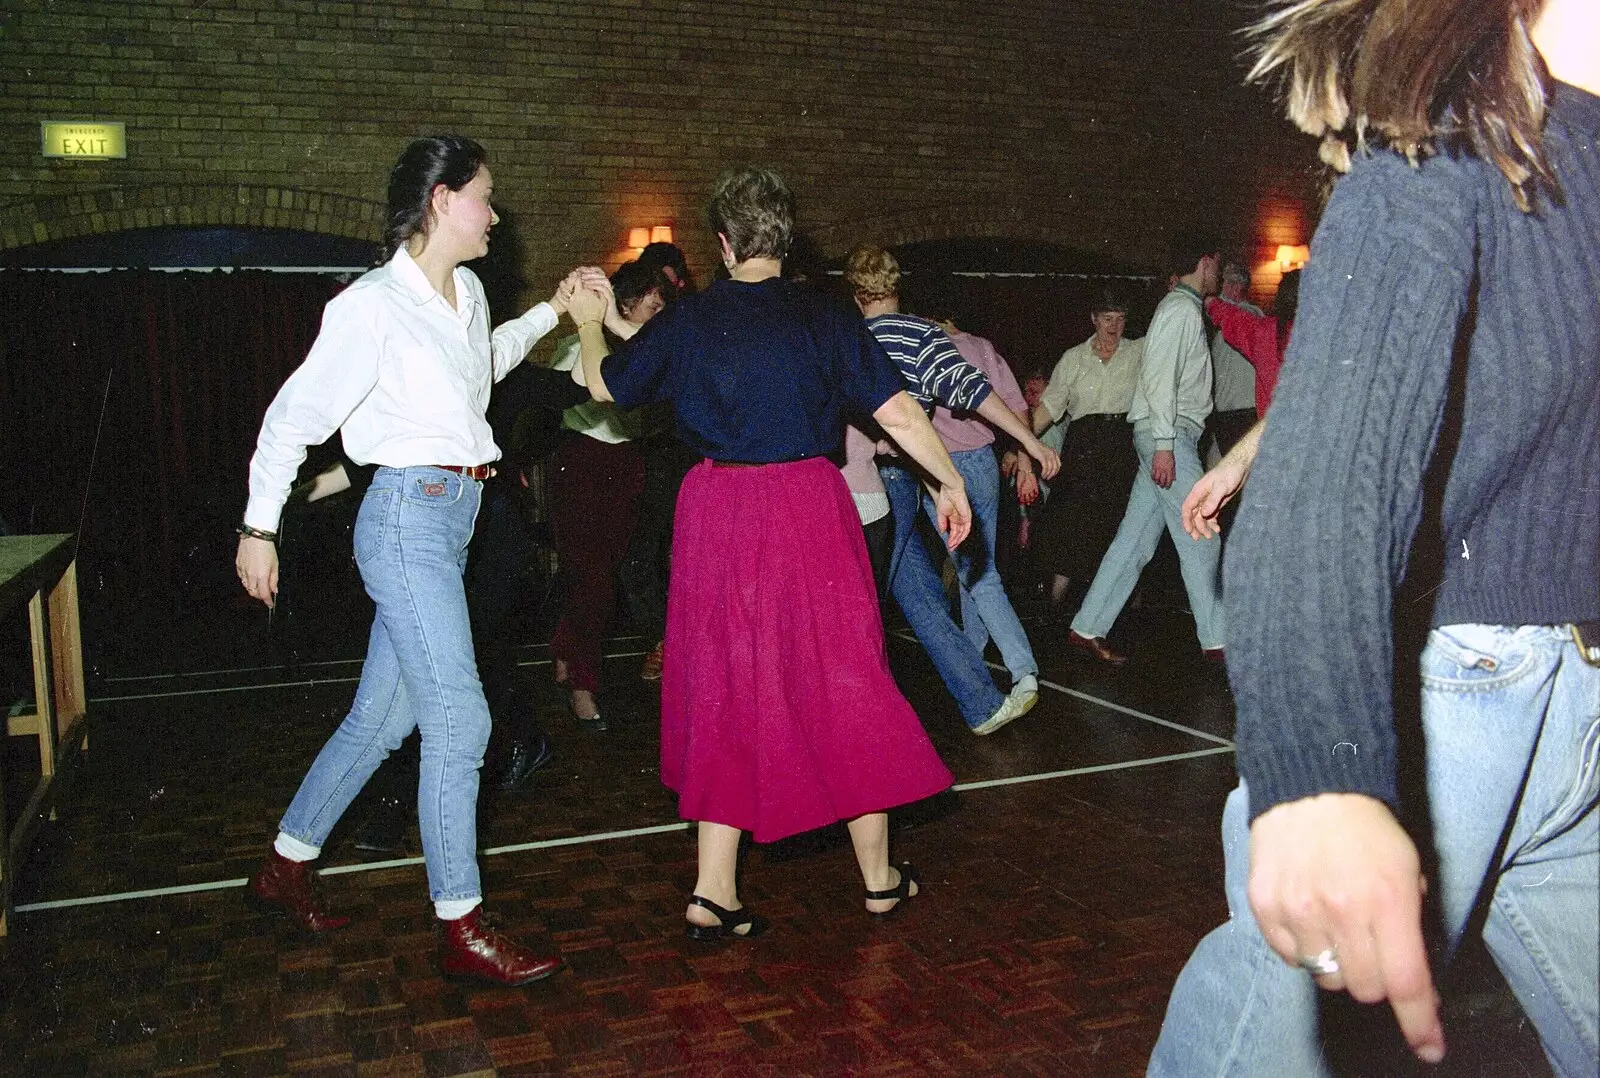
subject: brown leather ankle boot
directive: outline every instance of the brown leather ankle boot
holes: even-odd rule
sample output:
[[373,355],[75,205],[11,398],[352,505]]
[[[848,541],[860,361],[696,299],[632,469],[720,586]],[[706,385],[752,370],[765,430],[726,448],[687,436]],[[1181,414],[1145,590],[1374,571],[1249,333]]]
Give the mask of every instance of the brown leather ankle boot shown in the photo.
[[259,870],[251,877],[246,890],[246,902],[262,912],[282,912],[303,930],[315,933],[327,932],[342,928],[350,923],[350,917],[328,913],[323,909],[312,888],[310,863],[289,860],[272,848]]
[[482,923],[480,906],[457,920],[441,920],[441,970],[446,977],[475,979],[498,985],[515,986],[543,979],[556,973],[564,963],[557,957],[540,957],[495,932]]

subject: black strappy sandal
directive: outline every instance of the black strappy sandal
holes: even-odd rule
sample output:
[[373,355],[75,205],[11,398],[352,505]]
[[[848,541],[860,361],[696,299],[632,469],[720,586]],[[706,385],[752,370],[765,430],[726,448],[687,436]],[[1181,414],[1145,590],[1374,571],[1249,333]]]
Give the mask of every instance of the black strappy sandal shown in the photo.
[[[689,939],[704,942],[711,942],[727,939],[751,939],[761,935],[768,930],[770,924],[764,917],[753,913],[746,907],[732,912],[699,895],[691,895],[690,904],[705,909],[720,919],[718,925],[706,926],[688,922],[684,930]],[[749,926],[744,932],[738,930]]]
[[595,714],[587,718],[579,715],[571,698],[571,694],[569,689],[567,705],[569,712],[576,721],[579,728],[585,730],[596,733],[608,731],[607,721],[602,717],[597,707]]
[[898,913],[912,896],[911,885],[919,883],[912,863],[906,862],[897,865],[900,875],[900,881],[895,887],[887,890],[865,892],[865,900],[872,901],[898,900],[894,906],[884,911],[867,911],[870,916],[881,920]]

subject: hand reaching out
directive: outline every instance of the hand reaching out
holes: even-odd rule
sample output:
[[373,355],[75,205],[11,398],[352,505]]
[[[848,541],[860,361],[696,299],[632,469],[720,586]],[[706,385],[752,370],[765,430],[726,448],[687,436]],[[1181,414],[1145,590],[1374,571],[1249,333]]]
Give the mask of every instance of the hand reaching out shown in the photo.
[[1221,533],[1217,518],[1220,511],[1239,491],[1248,477],[1258,452],[1265,419],[1257,422],[1218,463],[1198,480],[1185,499],[1180,509],[1180,520],[1186,532],[1197,540],[1212,538]]
[[1038,478],[1030,472],[1019,472],[1017,476],[1017,496],[1019,504],[1023,506],[1029,506],[1036,503],[1040,495],[1040,490]]
[[576,286],[568,303],[568,312],[574,322],[581,327],[585,323],[602,321],[606,318],[609,296],[609,286],[604,292],[598,291],[585,281]]
[[934,498],[937,524],[949,550],[955,550],[967,537],[971,530],[972,514],[964,487],[940,486],[934,493]]
[[563,279],[548,302],[558,316],[567,313],[572,298],[578,286],[578,271],[574,270]]
[[1180,520],[1186,532],[1197,541],[1216,537],[1221,530],[1218,518],[1221,510],[1234,496],[1243,484],[1245,471],[1225,457],[1218,465],[1203,475],[1195,484],[1180,507]]
[[1333,959],[1332,969],[1315,979],[1322,989],[1347,992],[1363,1004],[1388,1000],[1411,1050],[1424,1062],[1438,1062],[1445,1054],[1445,1042],[1421,927],[1422,898],[1426,890],[1416,847],[1385,804],[1363,794],[1322,794],[1277,805],[1257,818],[1251,828],[1249,902],[1266,941],[1291,966],[1315,956]]

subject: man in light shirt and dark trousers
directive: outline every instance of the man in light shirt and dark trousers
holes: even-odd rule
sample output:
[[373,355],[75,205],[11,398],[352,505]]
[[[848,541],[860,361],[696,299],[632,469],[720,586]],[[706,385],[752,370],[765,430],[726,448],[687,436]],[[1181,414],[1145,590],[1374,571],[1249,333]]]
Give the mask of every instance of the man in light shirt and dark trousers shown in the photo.
[[1147,333],[1139,381],[1129,413],[1140,469],[1135,477],[1122,523],[1072,624],[1067,642],[1104,662],[1119,666],[1127,660],[1104,640],[1159,544],[1163,526],[1173,538],[1201,647],[1207,659],[1221,662],[1226,641],[1226,622],[1220,596],[1220,545],[1196,541],[1184,531],[1180,515],[1183,499],[1203,473],[1197,446],[1212,406],[1212,367],[1203,314],[1204,297],[1216,292],[1220,265],[1215,246],[1195,237],[1178,239],[1169,269],[1182,276],[1158,306]]

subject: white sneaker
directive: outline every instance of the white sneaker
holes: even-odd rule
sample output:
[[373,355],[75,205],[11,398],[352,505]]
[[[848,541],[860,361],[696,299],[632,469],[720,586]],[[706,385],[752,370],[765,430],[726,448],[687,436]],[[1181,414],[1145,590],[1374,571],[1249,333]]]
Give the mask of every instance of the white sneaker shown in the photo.
[[1004,699],[991,718],[971,729],[973,733],[979,736],[991,734],[1027,712],[1037,700],[1037,692],[1030,698],[1023,698],[1015,690]]
[[1033,673],[1022,677],[1015,682],[1011,691],[1011,696],[1020,697],[1023,701],[1022,714],[1026,714],[1036,704],[1039,697],[1039,691],[1037,678]]

